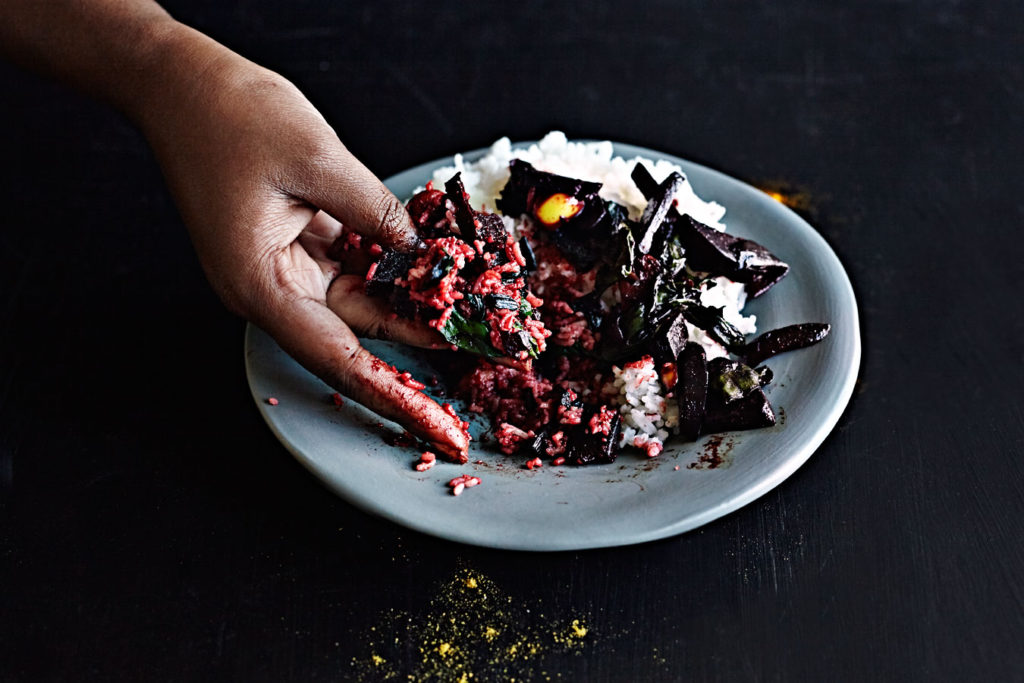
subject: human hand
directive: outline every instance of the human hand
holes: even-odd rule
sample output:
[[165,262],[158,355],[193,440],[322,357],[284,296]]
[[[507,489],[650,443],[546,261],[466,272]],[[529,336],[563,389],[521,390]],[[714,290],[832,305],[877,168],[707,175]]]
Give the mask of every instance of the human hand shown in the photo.
[[425,325],[394,318],[383,302],[364,295],[360,276],[340,275],[339,264],[326,254],[344,227],[396,248],[412,248],[418,239],[403,205],[342,144],[326,121],[293,85],[278,75],[257,66],[184,26],[164,73],[131,111],[151,143],[192,238],[207,277],[227,307],[263,328],[296,360],[345,395],[399,424],[452,457],[464,459],[469,439],[460,421],[418,390],[401,383],[394,371],[360,346],[356,335],[387,337],[428,348],[444,341],[438,333]]

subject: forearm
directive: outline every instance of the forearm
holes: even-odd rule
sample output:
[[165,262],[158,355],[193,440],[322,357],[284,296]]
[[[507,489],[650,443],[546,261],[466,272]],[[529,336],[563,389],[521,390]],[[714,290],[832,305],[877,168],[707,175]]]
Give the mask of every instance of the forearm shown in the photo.
[[139,124],[175,88],[187,90],[187,83],[225,62],[244,61],[212,40],[172,19],[160,6],[150,0],[6,0],[0,3],[0,54],[29,69],[63,81],[117,107]]

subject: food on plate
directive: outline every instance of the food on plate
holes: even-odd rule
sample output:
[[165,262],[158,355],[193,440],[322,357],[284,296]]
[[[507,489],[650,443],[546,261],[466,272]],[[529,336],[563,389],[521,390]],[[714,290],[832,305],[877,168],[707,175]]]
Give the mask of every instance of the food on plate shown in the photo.
[[613,462],[623,448],[635,448],[654,458],[673,435],[690,442],[705,434],[772,426],[776,417],[764,390],[774,377],[764,362],[776,354],[819,343],[830,332],[827,323],[798,323],[756,336],[756,318],[741,313],[746,300],[764,295],[787,274],[789,266],[761,245],[725,232],[723,207],[699,199],[678,167],[664,161],[613,157],[611,143],[572,143],[552,132],[537,145],[513,151],[507,139],[498,141],[484,158],[469,164],[456,155],[454,168],[440,169],[406,206],[424,244],[415,253],[405,254],[370,245],[375,257],[366,274],[366,292],[388,298],[397,315],[424,321],[439,331],[453,348],[469,354],[455,392],[471,411],[485,414],[492,420],[491,434],[502,452],[523,454],[537,467],[544,461],[582,465]]
[[550,336],[534,309],[541,301],[531,294],[526,284],[529,273],[537,268],[535,258],[526,239],[515,240],[498,214],[472,210],[458,172],[445,183],[445,192],[427,188],[412,199],[407,208],[423,242],[423,248],[412,254],[391,250],[382,251],[381,257],[370,265],[366,278],[366,292],[388,298],[398,315],[425,320],[456,347],[486,357],[505,357],[524,361],[538,357],[546,348],[546,338]]

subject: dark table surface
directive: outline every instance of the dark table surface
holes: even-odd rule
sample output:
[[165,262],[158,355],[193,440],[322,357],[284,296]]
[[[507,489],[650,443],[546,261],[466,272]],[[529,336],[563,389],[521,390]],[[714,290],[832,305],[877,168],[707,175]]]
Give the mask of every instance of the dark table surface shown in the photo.
[[182,0],[166,3],[175,15],[297,82],[355,152],[380,176],[497,138],[533,139],[553,128],[575,137],[616,139],[686,156],[756,184],[803,195],[802,211],[834,247],[850,273],[861,308],[864,355],[857,392],[835,431],[801,470],[767,496],[695,532],[635,547],[539,555],[472,548],[424,536],[366,515],[335,497],[289,455],[262,422],[248,393],[242,358],[243,322],[226,313],[207,285],[154,161],[141,136],[116,113],[61,87],[1,66],[0,205],[0,472],[2,628],[0,678],[7,680],[415,680],[504,680],[1007,680],[1024,678],[1024,446],[1022,266],[1024,82],[1024,5],[1018,2],[627,2],[478,4],[275,2],[204,3]]

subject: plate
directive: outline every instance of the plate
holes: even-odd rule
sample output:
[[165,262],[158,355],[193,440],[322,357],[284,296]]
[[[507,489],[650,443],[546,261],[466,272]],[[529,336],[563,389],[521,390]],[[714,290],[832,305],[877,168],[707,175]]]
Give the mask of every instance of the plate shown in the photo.
[[[773,428],[706,437],[693,444],[671,442],[657,459],[626,451],[611,466],[523,468],[525,457],[506,457],[474,444],[468,465],[441,463],[423,474],[412,467],[419,454],[414,448],[389,445],[382,434],[399,434],[397,427],[365,409],[348,400],[339,409],[328,399],[333,390],[299,366],[257,327],[247,328],[245,346],[247,375],[255,403],[275,435],[299,461],[346,501],[364,510],[424,533],[468,544],[518,550],[551,551],[627,545],[667,537],[699,527],[757,499],[787,478],[810,457],[837,423],[852,394],[861,356],[857,307],[851,283],[840,261],[824,239],[798,215],[757,189],[709,168],[656,151],[615,143],[615,153],[628,159],[638,155],[680,164],[700,198],[725,205],[728,232],[758,241],[790,264],[791,272],[778,286],[748,305],[744,312],[757,314],[759,331],[800,322],[830,322],[831,335],[819,345],[768,360],[776,379],[766,390],[780,420]],[[433,372],[419,352],[370,339],[364,345],[379,356],[422,379]],[[398,197],[408,197],[439,167],[452,164],[450,157],[412,168],[384,181]],[[482,484],[452,497],[446,483],[462,473],[479,476]],[[485,426],[478,416],[470,430],[477,435]],[[480,157],[487,150],[464,154],[468,162]],[[279,400],[274,407],[266,402],[271,395]],[[470,415],[453,401],[462,416]]]

